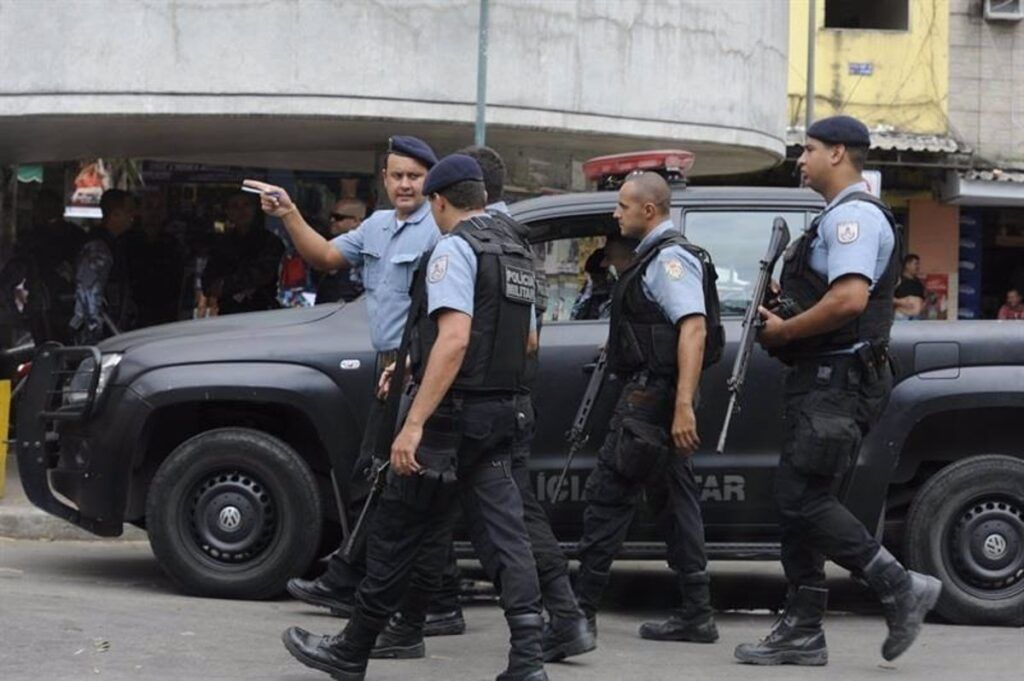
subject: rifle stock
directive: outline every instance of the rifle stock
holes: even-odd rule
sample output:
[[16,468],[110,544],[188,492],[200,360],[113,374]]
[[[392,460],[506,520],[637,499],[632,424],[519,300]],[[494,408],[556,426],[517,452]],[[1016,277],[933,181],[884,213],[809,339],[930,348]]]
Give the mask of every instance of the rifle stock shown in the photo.
[[731,375],[727,382],[730,397],[716,449],[717,454],[723,453],[733,414],[739,411],[739,404],[751,355],[758,330],[762,324],[758,309],[763,304],[771,282],[771,275],[775,265],[789,244],[790,235],[787,223],[782,217],[776,217],[773,222],[772,230],[768,248],[764,257],[760,262],[759,274],[752,293],[752,298],[743,318],[742,331]]

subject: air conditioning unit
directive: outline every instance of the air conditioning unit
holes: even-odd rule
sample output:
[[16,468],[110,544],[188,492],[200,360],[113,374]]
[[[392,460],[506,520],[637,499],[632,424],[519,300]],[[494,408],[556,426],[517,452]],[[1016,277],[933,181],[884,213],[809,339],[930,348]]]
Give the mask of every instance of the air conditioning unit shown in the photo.
[[1005,21],[1014,22],[1024,20],[1024,0],[984,0],[984,16],[987,21]]

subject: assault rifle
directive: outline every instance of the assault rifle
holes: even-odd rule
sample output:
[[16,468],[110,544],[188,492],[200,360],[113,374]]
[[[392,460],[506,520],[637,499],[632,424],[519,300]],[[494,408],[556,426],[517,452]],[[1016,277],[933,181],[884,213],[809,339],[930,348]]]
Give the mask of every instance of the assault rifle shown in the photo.
[[564,483],[570,469],[573,459],[589,440],[589,433],[588,424],[591,411],[604,381],[607,361],[607,345],[602,350],[597,360],[572,425],[566,434],[566,438],[570,445],[565,464],[558,479],[552,500],[557,503]]
[[730,397],[716,450],[718,454],[723,453],[732,417],[739,410],[738,401],[741,396],[755,339],[758,331],[763,325],[758,309],[765,301],[771,281],[772,270],[790,242],[788,225],[783,217],[776,217],[773,222],[772,230],[768,248],[764,257],[760,262],[760,269],[751,300],[743,319],[742,332],[731,375],[727,382]]
[[342,555],[345,560],[351,562],[362,551],[369,518],[375,507],[377,499],[383,490],[385,485],[387,473],[390,466],[390,461],[386,461],[376,469],[372,477],[371,488],[358,517],[342,548]]

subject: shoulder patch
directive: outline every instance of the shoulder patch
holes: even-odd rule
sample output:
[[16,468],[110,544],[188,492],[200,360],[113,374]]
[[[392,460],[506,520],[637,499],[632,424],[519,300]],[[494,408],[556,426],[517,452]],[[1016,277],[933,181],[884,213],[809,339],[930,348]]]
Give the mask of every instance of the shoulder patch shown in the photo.
[[444,278],[447,272],[449,258],[447,254],[444,254],[431,261],[429,266],[427,279],[429,283],[438,283]]
[[665,272],[669,279],[674,280],[678,280],[682,278],[684,273],[684,268],[682,263],[678,259],[665,259],[662,264]]
[[849,244],[855,242],[859,237],[859,223],[856,221],[845,221],[837,224],[836,230],[838,242],[842,244]]

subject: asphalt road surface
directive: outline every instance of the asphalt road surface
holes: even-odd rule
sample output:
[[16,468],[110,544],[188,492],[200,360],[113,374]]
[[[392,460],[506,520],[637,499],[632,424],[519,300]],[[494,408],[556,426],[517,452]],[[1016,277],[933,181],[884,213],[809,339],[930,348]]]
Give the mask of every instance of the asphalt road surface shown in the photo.
[[[313,681],[330,677],[295,663],[280,643],[280,631],[293,624],[318,632],[335,632],[342,622],[294,601],[248,602],[192,598],[177,593],[143,542],[46,542],[0,539],[0,677],[3,681],[108,679],[241,680]],[[643,620],[660,616],[675,600],[671,575],[663,565],[627,563],[616,569],[605,611],[599,615],[600,649],[569,663],[546,666],[552,681],[708,679],[712,680],[889,679],[1017,681],[1024,678],[1024,629],[928,625],[915,647],[893,664],[884,663],[878,651],[886,628],[871,595],[837,569],[831,572],[831,604],[826,626],[831,660],[827,668],[754,668],[736,664],[731,657],[735,645],[764,635],[775,617],[766,609],[778,601],[785,585],[775,563],[712,563],[713,586],[722,640],[714,645],[648,642],[637,638],[636,629]],[[368,680],[391,681],[492,679],[503,667],[508,632],[494,599],[482,596],[465,606],[469,628],[465,636],[427,639],[428,658],[416,661],[371,661]]]

